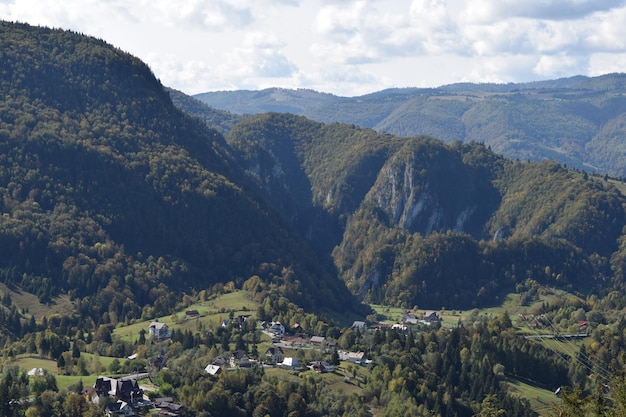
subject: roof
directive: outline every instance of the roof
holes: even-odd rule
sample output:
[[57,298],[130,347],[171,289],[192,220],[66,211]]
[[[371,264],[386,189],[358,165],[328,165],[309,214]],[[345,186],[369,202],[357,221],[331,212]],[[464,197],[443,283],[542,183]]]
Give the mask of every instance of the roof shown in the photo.
[[233,357],[236,359],[247,359],[248,357],[248,355],[246,351],[242,350],[237,350],[232,353],[232,357]]
[[267,355],[274,355],[279,353],[282,354],[283,352],[282,348],[278,346],[275,346],[268,348],[265,353]]
[[287,357],[283,359],[282,365],[285,366],[291,367],[295,367],[299,366],[299,362],[297,358],[289,357]]
[[44,371],[42,368],[33,368],[26,374],[29,376],[43,376],[45,372]]
[[205,372],[211,375],[216,375],[221,369],[221,367],[217,365],[211,364],[210,364],[205,368]]
[[152,328],[154,328],[158,330],[165,328],[167,328],[167,326],[165,323],[159,322],[152,322],[149,327]]
[[310,340],[311,343],[323,343],[325,341],[325,337],[319,336],[312,336]]

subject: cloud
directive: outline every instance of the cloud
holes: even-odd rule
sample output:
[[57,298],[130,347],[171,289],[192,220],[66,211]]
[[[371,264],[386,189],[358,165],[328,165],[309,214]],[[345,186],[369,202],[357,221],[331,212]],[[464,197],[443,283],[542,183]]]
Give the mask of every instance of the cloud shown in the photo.
[[580,74],[597,74],[603,70],[623,71],[626,52],[626,0],[306,0],[134,0],[0,0],[0,18],[69,29],[96,36],[145,60],[164,84],[189,92],[201,92],[213,89],[260,88],[264,86],[303,87],[352,95],[392,86],[431,86],[460,81],[510,82]]
[[554,55],[547,55],[541,56],[533,69],[534,73],[542,77],[549,78],[558,78],[569,74],[579,72],[579,69],[583,68],[587,65],[587,60],[581,57],[577,57],[569,56],[565,53],[561,53]]
[[[142,0],[142,7],[136,8],[139,13],[143,12],[148,18],[156,18],[162,23],[174,26],[187,25],[197,29],[212,30],[222,30],[233,27],[243,27],[251,25],[254,21],[252,9],[246,2],[223,0],[190,0],[182,2],[167,0]],[[157,12],[153,16],[152,10]]]
[[246,35],[242,45],[236,48],[226,56],[225,62],[220,65],[220,71],[224,74],[234,75],[236,77],[247,77],[251,76],[272,78],[277,77],[289,77],[296,69],[295,65],[280,51],[285,44],[277,39],[274,35],[260,32],[253,32]]
[[601,1],[593,0],[526,0],[522,1],[516,0],[470,0],[465,7],[465,13],[468,19],[476,23],[487,23],[499,20],[518,17],[523,18],[547,20],[564,20],[579,19],[597,12],[603,12],[623,5],[623,0],[605,0]]

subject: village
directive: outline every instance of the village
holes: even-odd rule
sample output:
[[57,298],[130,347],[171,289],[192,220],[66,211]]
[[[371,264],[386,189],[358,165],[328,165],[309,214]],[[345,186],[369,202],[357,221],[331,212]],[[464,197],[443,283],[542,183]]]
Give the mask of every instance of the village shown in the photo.
[[[304,333],[297,323],[287,328],[279,321],[265,322],[259,321],[254,326],[271,341],[271,346],[259,353],[256,358],[244,349],[237,349],[214,358],[203,370],[208,377],[218,378],[221,373],[240,369],[265,368],[274,368],[294,372],[333,373],[341,363],[351,364],[355,366],[370,366],[372,362],[363,351],[348,351],[340,349],[336,340],[322,336],[312,336]],[[99,376],[93,386],[85,387],[83,393],[88,401],[94,404],[106,404],[105,412],[108,417],[145,415],[151,410],[163,415],[178,417],[183,411],[183,406],[174,402],[173,397],[151,397],[149,386],[143,382],[148,381],[151,388],[155,383],[150,373],[137,369],[134,374],[119,377],[111,376]],[[399,323],[390,324],[383,322],[354,321],[350,328],[361,333],[381,331],[396,331],[405,333],[416,326],[432,326],[441,324],[441,319],[436,311],[424,311],[421,317],[407,310]],[[148,326],[147,333],[153,343],[167,343],[172,335],[170,327],[164,322],[154,321]],[[167,358],[162,355],[146,358],[149,368],[159,370],[167,367]],[[314,351],[326,359],[304,362],[301,358],[304,351]],[[200,315],[197,310],[187,310],[184,316],[188,320],[196,318]],[[240,325],[247,321],[250,315],[241,315],[232,319]],[[223,320],[221,326],[229,326],[229,320]],[[137,359],[137,353],[125,359],[132,360]],[[344,376],[344,382],[350,383],[350,376]]]

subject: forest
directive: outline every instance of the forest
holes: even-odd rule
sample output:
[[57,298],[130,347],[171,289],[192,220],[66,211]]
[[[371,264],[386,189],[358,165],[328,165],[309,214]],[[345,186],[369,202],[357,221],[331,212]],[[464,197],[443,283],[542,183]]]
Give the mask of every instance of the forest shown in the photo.
[[[102,415],[111,398],[98,405],[87,399],[84,381],[101,374],[126,375],[145,370],[154,377],[150,398],[168,397],[182,405],[181,416],[461,416],[610,415],[624,406],[623,364],[626,245],[626,199],[621,182],[553,161],[508,160],[482,141],[444,141],[424,135],[401,137],[350,124],[322,123],[285,112],[240,116],[210,109],[194,99],[164,87],[144,63],[105,42],[68,31],[0,21],[0,329],[0,416],[63,416]],[[327,360],[340,369],[328,378],[311,371],[256,367],[226,371],[214,378],[203,371],[207,363],[242,350],[258,363],[272,343],[261,323],[279,321],[303,337],[324,337],[333,343],[328,350],[289,349],[304,363]],[[556,336],[586,329],[585,338],[566,353],[524,337],[528,327],[519,317],[542,317],[542,329]],[[400,319],[386,315],[376,306],[408,312],[434,310],[445,316],[444,325],[391,328]],[[212,322],[180,319],[193,306],[208,307],[230,294],[243,294],[252,307],[224,306]],[[543,409],[511,387],[520,382],[550,392],[562,387],[562,397]],[[16,363],[30,358],[54,363],[41,375],[29,376]],[[149,324],[156,320],[171,323],[172,336],[163,342],[145,333]],[[365,353],[368,366],[337,359],[340,351]],[[149,359],[161,355],[168,357],[166,369],[149,365]],[[517,302],[516,315],[501,306],[511,297]],[[367,322],[369,330],[350,327],[355,320]],[[251,324],[235,325],[236,312]]]

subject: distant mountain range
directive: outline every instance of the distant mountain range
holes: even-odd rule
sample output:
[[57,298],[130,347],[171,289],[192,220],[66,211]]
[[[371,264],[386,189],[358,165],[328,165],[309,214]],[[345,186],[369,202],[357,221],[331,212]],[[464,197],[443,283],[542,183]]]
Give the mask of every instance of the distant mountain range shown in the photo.
[[293,90],[274,88],[258,91],[226,91],[202,93],[194,97],[212,107],[238,114],[256,114],[266,112],[287,112],[325,123],[347,123],[401,136],[427,135],[448,142],[456,141],[484,143],[494,151],[513,159],[538,161],[550,159],[571,167],[618,177],[626,177],[626,74],[610,74],[593,78],[581,76],[547,81],[516,84],[478,84],[462,83],[427,89],[419,88],[390,89],[357,97],[340,97],[308,90]]

